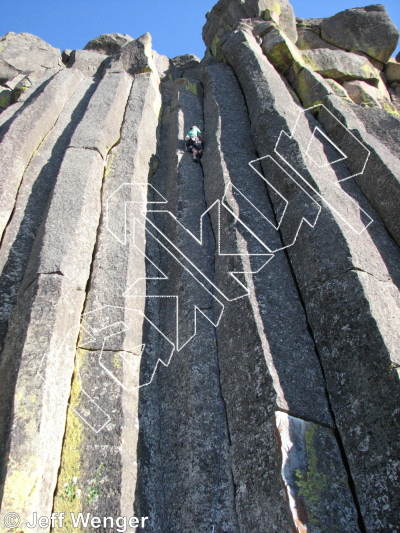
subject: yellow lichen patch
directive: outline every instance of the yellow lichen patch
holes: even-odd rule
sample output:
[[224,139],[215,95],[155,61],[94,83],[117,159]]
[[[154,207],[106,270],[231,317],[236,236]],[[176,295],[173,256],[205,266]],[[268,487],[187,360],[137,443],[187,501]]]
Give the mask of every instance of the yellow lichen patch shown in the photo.
[[365,74],[367,78],[374,78],[378,80],[379,80],[379,71],[374,67],[367,61],[367,62],[362,65],[361,68],[361,69]]
[[274,11],[279,15],[281,15],[282,12],[280,4],[277,0],[275,0],[273,7],[273,11]]
[[150,66],[146,66],[138,72],[137,73],[137,74],[141,74],[145,73],[152,72],[152,70]]
[[37,483],[37,472],[38,458],[34,456],[30,456],[29,458],[25,459],[22,464],[18,464],[14,461],[11,461],[4,490],[3,503],[15,511],[22,510],[26,504],[33,492]]
[[114,356],[114,367],[117,371],[121,366],[119,353],[115,353]]
[[62,530],[56,527],[53,531],[58,531],[61,533],[82,531],[81,529],[73,528],[70,512],[76,514],[82,511],[82,502],[83,498],[80,492],[80,448],[83,438],[83,424],[80,418],[73,409],[78,406],[80,401],[81,387],[78,375],[85,354],[85,350],[77,349],[75,368],[72,381],[71,393],[67,415],[66,428],[63,445],[60,468],[58,478],[54,501],[54,512],[65,512],[65,518]]
[[196,82],[192,82],[189,80],[185,79],[184,81],[185,89],[192,93],[196,95],[198,95]]
[[394,106],[388,102],[381,100],[379,100],[380,103],[385,111],[391,114],[396,116],[400,116],[400,115]]
[[114,159],[116,154],[116,150],[114,150],[109,156],[108,158],[104,176],[105,181],[108,177],[110,173]]

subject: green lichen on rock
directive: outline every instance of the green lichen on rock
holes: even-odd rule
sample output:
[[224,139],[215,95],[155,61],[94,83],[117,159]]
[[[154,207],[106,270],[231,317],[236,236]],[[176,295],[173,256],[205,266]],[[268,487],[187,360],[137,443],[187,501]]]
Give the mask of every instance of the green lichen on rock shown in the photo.
[[23,87],[16,88],[14,89],[13,94],[13,100],[14,102],[18,100],[23,93],[24,92],[30,87],[26,86],[21,86]]
[[144,68],[137,72],[137,74],[141,74],[149,72],[152,72],[152,68],[149,66],[145,66]]
[[212,41],[210,49],[211,49],[211,53],[213,56],[217,56],[218,46],[218,44],[220,40],[218,36],[216,35],[215,35]]
[[190,92],[191,92],[196,95],[198,95],[197,86],[196,82],[191,82],[190,80],[186,79],[184,81],[185,89]]
[[12,99],[12,95],[11,91],[5,90],[1,91],[0,92],[0,109],[6,109],[11,103]]
[[296,484],[299,488],[299,496],[302,496],[307,505],[307,509],[309,516],[309,520],[312,525],[318,525],[318,516],[317,509],[322,498],[324,492],[327,487],[327,476],[321,469],[318,463],[318,457],[315,445],[315,434],[318,427],[311,423],[307,428],[305,436],[307,459],[307,471],[304,475],[298,468],[295,472],[297,479]]
[[63,529],[54,528],[54,532],[74,531],[78,532],[83,530],[74,528],[71,519],[71,512],[76,514],[82,511],[82,495],[80,487],[79,489],[81,454],[80,449],[83,438],[83,424],[80,418],[73,409],[80,404],[81,386],[79,376],[79,370],[82,365],[85,351],[77,349],[76,362],[72,382],[71,393],[67,415],[66,428],[62,452],[61,461],[54,501],[54,512],[65,512],[65,519]]

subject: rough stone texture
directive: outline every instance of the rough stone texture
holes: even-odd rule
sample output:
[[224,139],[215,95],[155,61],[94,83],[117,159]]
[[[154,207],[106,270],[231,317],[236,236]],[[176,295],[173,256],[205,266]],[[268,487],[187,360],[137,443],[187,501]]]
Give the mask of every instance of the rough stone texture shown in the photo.
[[296,42],[296,46],[300,49],[304,50],[323,49],[337,50],[339,47],[329,44],[320,37],[320,33],[321,32],[317,33],[310,28],[306,26],[299,26],[298,29],[298,38]]
[[74,51],[70,49],[64,49],[61,55],[62,61],[66,66],[70,58],[71,54]]
[[[174,309],[175,303],[172,298],[148,299],[149,315],[178,347],[167,369],[160,365],[155,376],[155,390],[150,385],[141,391],[140,419],[142,428],[139,440],[139,449],[146,451],[140,458],[138,485],[140,489],[134,510],[145,509],[154,517],[155,531],[174,530],[179,522],[182,531],[194,532],[204,529],[235,533],[239,531],[234,507],[233,484],[229,465],[227,428],[223,403],[219,393],[218,356],[214,327],[204,317],[214,322],[221,311],[207,281],[202,284],[167,253],[162,253],[163,236],[152,226],[153,222],[180,247],[209,276],[215,244],[208,217],[203,222],[204,245],[200,246],[168,216],[155,213],[148,221],[148,229],[161,240],[160,245],[152,239],[147,240],[146,253],[169,278],[149,281],[147,286],[148,294],[175,295],[179,297],[180,310]],[[206,209],[203,187],[203,173],[201,167],[192,162],[191,154],[185,152],[184,135],[194,122],[203,130],[202,92],[200,84],[190,80],[180,79],[163,87],[163,110],[158,153],[160,166],[152,182],[168,201],[168,208],[184,226],[198,235],[200,216]],[[190,343],[186,344],[195,331],[195,312],[197,316],[197,333]],[[154,334],[149,332],[146,337],[150,343]],[[179,338],[176,329],[176,318],[179,322]],[[201,311],[194,311],[195,304]],[[162,354],[162,345],[157,351]],[[164,471],[169,473],[165,479]]]
[[172,65],[171,64],[171,60],[166,56],[158,54],[154,49],[152,53],[153,60],[156,66],[157,72],[161,80],[162,80],[168,75]]
[[[56,483],[65,424],[65,410],[69,392],[81,310],[84,302],[86,285],[89,274],[100,214],[100,192],[104,168],[103,157],[97,149],[99,144],[96,138],[91,145],[89,133],[96,117],[96,125],[103,133],[104,145],[111,146],[119,139],[121,122],[130,88],[127,74],[110,74],[102,80],[85,113],[85,117],[75,132],[63,159],[45,218],[37,235],[15,309],[12,316],[1,362],[2,373],[7,383],[3,390],[2,406],[8,405],[14,393],[17,400],[12,416],[3,409],[1,413],[2,441],[3,511],[12,508],[27,516],[36,510],[44,515],[50,514],[53,505],[52,496]],[[31,455],[25,472],[20,459],[28,448]],[[32,425],[26,427],[22,424],[28,410]],[[41,323],[44,315],[49,316],[45,326]],[[44,381],[37,376],[39,365]],[[27,311],[31,318],[26,320]],[[86,143],[80,142],[85,137]]]
[[391,58],[388,62],[385,68],[385,73],[387,80],[388,83],[399,82],[400,80],[400,62]]
[[[94,151],[69,149],[63,161],[48,213],[36,240],[31,262],[28,266],[20,296],[11,320],[1,363],[2,372],[7,384],[3,389],[2,405],[9,402],[9,395],[14,393],[16,400],[11,421],[9,413],[1,412],[1,422],[3,438],[1,459],[4,491],[2,512],[14,508],[27,518],[34,510],[46,514],[52,511],[52,496],[55,486],[65,425],[65,410],[69,392],[80,313],[84,301],[86,281],[89,275],[91,257],[96,235],[96,228],[100,212],[99,195],[103,168],[101,156]],[[60,234],[66,241],[56,250],[60,256],[64,252],[63,262],[71,267],[66,277],[60,268],[49,270],[40,267],[54,254],[54,242],[60,243]],[[29,466],[20,462],[29,449]],[[72,194],[78,185],[81,192],[79,200]],[[68,226],[69,234],[62,232],[63,224]],[[39,365],[45,382],[38,376]],[[28,411],[30,424],[24,423]],[[44,326],[42,316],[49,316]],[[26,319],[26,312],[30,313],[30,321]],[[40,259],[36,256],[40,248]]]
[[288,39],[285,36],[279,29],[274,29],[266,34],[266,35],[263,39],[262,50],[269,60],[279,72],[285,72],[295,62],[302,64],[302,55],[294,44]]
[[341,12],[331,17],[323,19],[320,26],[322,39],[328,42],[346,50],[363,52],[375,59],[386,63],[396,48],[399,37],[399,31],[389,17],[384,6],[380,4],[365,7],[350,9]]
[[184,70],[196,67],[199,65],[200,59],[196,56],[192,54],[187,54],[179,56],[178,56],[174,58],[171,60],[174,65],[179,69]]
[[391,101],[389,93],[386,89],[384,94],[377,88],[363,81],[357,80],[352,81],[346,81],[342,84],[349,96],[356,104],[363,104],[367,106],[375,106],[382,107],[386,105],[387,109],[391,108]]
[[291,5],[285,0],[247,0],[243,1],[237,0],[219,0],[210,12],[206,15],[207,21],[203,29],[203,39],[209,51],[215,55],[213,51],[216,44],[238,23],[240,19],[245,19],[257,17],[262,17],[267,9],[266,20],[270,20],[272,11],[279,17],[279,25],[288,38],[294,43],[297,39],[297,34],[294,14]]
[[13,209],[14,201],[25,169],[36,149],[54,125],[66,103],[82,77],[81,72],[61,71],[47,84],[43,90],[33,102],[22,110],[10,125],[3,138],[0,147],[0,234],[2,235]]
[[105,60],[109,57],[107,56],[93,51],[81,50],[75,50],[71,52],[68,60],[67,67],[77,69],[79,70],[87,76],[93,77],[93,76],[102,74],[105,66]]
[[[71,326],[78,321],[85,294],[75,281],[55,274],[37,276],[19,299],[10,324],[7,344],[4,350],[0,366],[2,377],[0,419],[1,435],[1,486],[2,490],[1,531],[9,530],[4,525],[4,515],[9,511],[17,512],[23,520],[29,520],[34,511],[44,516],[51,514],[54,491],[60,459],[60,452],[65,426],[65,410],[69,394],[77,331],[74,338],[68,335]],[[46,364],[41,365],[41,361],[47,353]],[[86,264],[85,269],[88,277],[90,265]],[[38,374],[40,365],[42,379]]]
[[[334,112],[336,117],[356,136],[370,152],[368,163],[362,175],[355,178],[360,188],[377,211],[394,239],[400,246],[400,223],[396,215],[399,209],[399,194],[400,180],[398,162],[398,154],[394,155],[391,146],[397,142],[390,136],[390,130],[383,139],[377,139],[373,134],[375,121],[370,119],[365,113],[361,121],[349,105],[336,97],[331,96],[324,101],[328,109]],[[323,124],[333,141],[339,146],[344,146],[349,137],[343,133],[343,129],[327,114],[322,113],[324,120]],[[364,156],[359,149],[354,151],[354,156],[347,164],[351,172],[355,170]],[[364,125],[369,123],[369,127]]]
[[125,71],[132,75],[137,73],[141,73],[151,71],[158,72],[153,60],[152,47],[151,43],[152,41],[150,33],[147,33],[137,39],[130,42],[120,49],[120,51],[111,56],[106,66],[112,71],[116,71],[120,70]]
[[[355,485],[356,494],[367,529],[385,531],[395,522],[398,495],[394,488],[397,467],[396,460],[398,440],[392,429],[398,416],[399,382],[390,364],[398,365],[399,341],[396,324],[398,319],[390,316],[388,309],[397,317],[399,313],[398,276],[393,266],[398,260],[399,252],[388,237],[380,219],[374,218],[375,228],[357,235],[346,223],[346,219],[353,225],[362,219],[361,212],[353,211],[348,199],[331,181],[349,177],[349,171],[341,163],[334,167],[323,165],[324,158],[329,157],[333,161],[329,146],[321,145],[317,159],[320,163],[319,169],[301,162],[314,127],[313,118],[302,115],[296,127],[296,137],[291,141],[283,136],[280,151],[293,168],[308,169],[309,176],[302,179],[302,185],[314,183],[326,201],[320,220],[307,240],[298,239],[288,251],[305,305],[325,376],[331,404]],[[272,153],[281,130],[291,131],[300,111],[289,98],[282,80],[261,54],[253,36],[233,33],[222,46],[228,62],[233,65],[247,101],[255,144],[261,156]],[[372,208],[366,203],[355,184],[348,181],[344,189],[369,213]],[[284,187],[284,195],[296,204],[292,182],[288,181]],[[378,502],[382,497],[388,502],[385,514],[380,513]],[[338,216],[343,202],[347,203],[345,219]],[[345,294],[353,295],[344,307]],[[282,230],[282,236],[285,243],[287,230]],[[269,121],[263,120],[268,108]],[[264,170],[270,176],[270,169],[266,166]],[[384,405],[381,401],[382,397],[388,398]],[[382,440],[382,424],[385,428]],[[362,423],[359,417],[364,412]],[[374,383],[373,391],[369,383]]]
[[3,347],[8,321],[17,298],[19,288],[28,262],[35,236],[42,221],[48,200],[64,155],[76,127],[82,118],[96,85],[90,78],[84,78],[64,108],[55,126],[46,138],[40,150],[34,155],[25,172],[23,181],[19,190],[14,209],[13,217],[4,234],[0,254],[0,290],[2,294],[2,301],[0,305],[0,353]]
[[129,42],[133,41],[133,38],[126,34],[112,33],[110,34],[103,34],[91,40],[85,45],[84,50],[94,51],[100,54],[107,55],[112,55],[120,50],[124,46]]
[[[107,72],[89,104],[88,110],[75,132],[71,140],[71,146],[77,148],[83,148],[98,151],[104,160],[109,151],[119,139],[120,135],[120,127],[125,110],[126,103],[133,79],[124,72],[118,73]],[[99,123],[103,126],[100,128],[96,127]]]
[[305,19],[298,17],[296,17],[296,23],[298,31],[302,29],[308,29],[313,32],[317,35],[319,36],[321,35],[321,31],[320,26],[323,19],[324,18],[311,18]]
[[370,62],[362,56],[340,50],[317,49],[315,50],[309,50],[302,53],[303,59],[310,65],[312,69],[326,78],[331,78],[341,82],[354,79],[363,80],[367,80],[375,85],[378,83],[380,72],[372,66]]
[[[80,339],[82,349],[77,352],[81,362],[77,365],[81,388],[86,394],[79,397],[74,408],[84,422],[81,431],[83,443],[76,451],[80,464],[72,465],[68,449],[64,449],[66,457],[59,475],[59,491],[62,495],[63,482],[68,482],[68,472],[74,468],[80,471],[79,485],[84,492],[79,502],[80,510],[98,515],[131,516],[133,507],[139,458],[137,454],[138,424],[139,372],[133,374],[128,357],[135,353],[135,347],[142,342],[143,317],[133,311],[131,307],[144,310],[145,298],[137,303],[124,294],[135,280],[145,277],[145,257],[139,255],[131,239],[125,247],[108,230],[110,217],[114,217],[113,228],[124,223],[125,211],[120,209],[121,202],[129,197],[121,195],[114,211],[102,219],[99,228],[89,290],[86,299],[83,318],[84,324]],[[106,173],[107,177],[102,192],[102,208],[106,211],[109,198],[119,187],[128,184],[147,183],[151,158],[156,148],[156,132],[161,101],[158,89],[159,78],[151,72],[135,76],[127,105],[119,144],[109,154]],[[107,354],[101,352],[104,338],[110,330],[102,335],[94,331],[108,318],[110,326],[121,319],[130,330],[117,336],[118,328],[114,326],[114,342],[109,341]],[[84,497],[96,471],[102,486],[102,497],[88,503]],[[99,363],[107,358],[112,361],[112,376]],[[145,203],[135,205],[135,214],[139,217],[141,211],[146,209]],[[94,431],[102,427],[107,421],[111,430],[103,430],[97,436]],[[66,446],[68,448],[68,439],[75,429],[67,425]],[[59,497],[56,508],[59,512],[63,511],[64,501]],[[98,407],[96,411],[90,408],[90,398],[94,398]],[[100,456],[96,452],[99,446],[104,450]],[[128,199],[135,199],[134,188]]]
[[18,34],[11,32],[0,38],[0,84],[4,83],[21,73],[28,74],[34,71],[39,71],[43,72],[47,69],[55,68],[60,65],[60,50],[53,47],[38,37],[27,33],[22,33]]
[[[33,533],[72,531],[71,511],[102,517],[149,517],[145,530],[154,533],[358,532],[398,532],[400,361],[400,260],[399,197],[400,118],[395,106],[400,84],[390,72],[398,66],[392,58],[387,67],[364,51],[347,52],[323,40],[321,19],[297,19],[298,39],[290,6],[267,0],[221,0],[209,14],[205,30],[208,51],[202,61],[189,54],[170,59],[152,50],[150,34],[126,43],[115,34],[91,40],[96,49],[64,53],[70,64],[24,73],[7,66],[10,78],[2,88],[14,101],[0,113],[0,173],[9,194],[4,203],[5,225],[0,250],[0,463],[1,531],[9,532],[3,518],[10,510],[22,515],[21,532],[33,511],[44,516],[66,512],[64,527],[33,528]],[[194,123],[203,131],[205,150],[197,165],[185,148],[185,134]],[[386,16],[381,6],[349,10],[374,21]],[[371,45],[390,40],[393,27],[385,21],[386,35],[374,25]],[[354,94],[355,88],[371,94],[379,105],[369,106]],[[342,38],[356,40],[369,32],[362,23]],[[90,533],[119,529],[108,524],[84,528]]]
[[[247,285],[250,290],[249,302],[241,300],[231,303],[225,312],[217,331],[222,386],[232,444],[232,457],[236,486],[241,487],[237,497],[237,511],[241,529],[248,531],[268,530],[271,526],[283,531],[290,530],[290,515],[282,497],[282,492],[275,489],[279,483],[279,469],[271,455],[275,455],[275,435],[268,429],[275,404],[300,416],[330,424],[318,362],[302,313],[295,287],[290,278],[290,270],[285,257],[278,255],[256,276],[247,275]],[[204,70],[206,132],[213,131],[206,138],[207,147],[203,160],[206,183],[206,194],[209,205],[223,194],[224,188],[230,183],[269,218],[273,216],[264,183],[246,163],[255,157],[245,105],[233,73],[225,65],[211,65]],[[231,192],[225,200],[233,211],[240,212],[240,218],[266,242],[279,248],[279,234],[249,209],[240,194]],[[300,374],[307,377],[295,388],[289,377],[293,363]],[[242,230],[248,253],[260,253],[260,247]],[[215,276],[223,279],[225,270],[221,265],[221,260],[216,257]],[[329,510],[320,508],[317,514],[323,522]],[[241,239],[237,238],[236,252],[245,253]],[[329,498],[331,507],[341,509],[342,501],[335,502]],[[257,473],[257,464],[268,464],[261,474]],[[240,141],[237,146],[232,146],[230,141],[232,134]],[[238,331],[238,338],[229,339],[229,331]],[[289,346],[296,346],[296,358],[292,357]],[[214,232],[217,233],[218,220],[212,217]],[[242,412],[246,412],[246,427],[242,423]],[[257,380],[259,393],[255,393],[253,381]],[[244,264],[246,272],[250,265]]]
[[[0,114],[0,136],[2,137],[10,124],[12,119],[18,115],[17,111],[21,109],[29,99],[34,99],[44,88],[53,76],[62,69],[56,68],[47,70],[41,75],[37,81],[33,83],[19,94],[17,101],[13,103],[4,111]],[[15,91],[13,91],[13,99],[15,96]]]
[[324,101],[325,97],[331,94],[337,94],[340,96],[347,96],[347,94],[343,88],[343,87],[338,84],[333,85],[330,81],[325,79],[319,74],[315,72],[305,65],[303,66],[296,62],[295,62],[287,73],[287,78],[293,88],[300,99],[305,108],[320,104]]

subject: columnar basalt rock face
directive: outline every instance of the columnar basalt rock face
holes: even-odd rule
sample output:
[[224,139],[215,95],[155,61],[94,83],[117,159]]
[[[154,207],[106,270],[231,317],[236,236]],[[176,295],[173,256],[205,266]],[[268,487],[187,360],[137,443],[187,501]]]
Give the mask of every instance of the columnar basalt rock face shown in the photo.
[[[219,1],[208,14],[203,34],[207,50],[202,61],[190,54],[169,58],[152,50],[151,35],[101,34],[80,50],[63,52],[63,65],[56,50],[35,36],[10,34],[0,39],[0,217],[2,237],[0,251],[0,531],[8,531],[7,512],[20,514],[22,532],[35,511],[40,517],[65,512],[64,526],[31,527],[32,532],[73,530],[71,513],[105,517],[144,517],[140,530],[162,533],[356,532],[398,532],[399,489],[400,335],[400,157],[399,57],[391,59],[399,34],[382,5],[347,10],[327,19],[297,19],[286,1]],[[185,134],[194,124],[202,131],[205,151],[199,164],[185,148]]]

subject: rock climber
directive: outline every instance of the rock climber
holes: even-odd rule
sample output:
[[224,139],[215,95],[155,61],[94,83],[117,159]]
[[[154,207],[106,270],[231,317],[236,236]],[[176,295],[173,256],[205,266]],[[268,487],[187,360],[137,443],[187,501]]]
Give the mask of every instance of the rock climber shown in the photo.
[[199,128],[195,125],[193,125],[185,137],[186,149],[192,153],[193,159],[196,163],[201,159],[203,152],[203,141],[202,134]]

